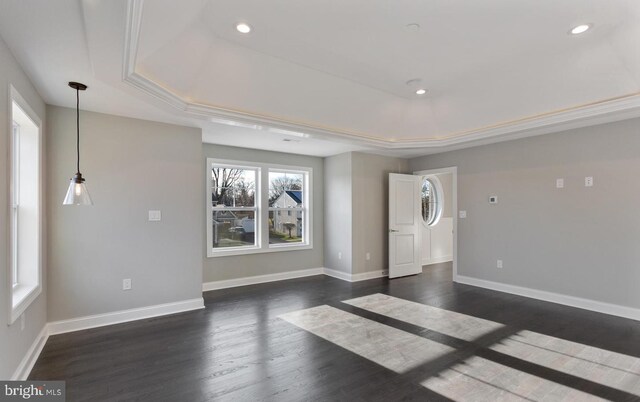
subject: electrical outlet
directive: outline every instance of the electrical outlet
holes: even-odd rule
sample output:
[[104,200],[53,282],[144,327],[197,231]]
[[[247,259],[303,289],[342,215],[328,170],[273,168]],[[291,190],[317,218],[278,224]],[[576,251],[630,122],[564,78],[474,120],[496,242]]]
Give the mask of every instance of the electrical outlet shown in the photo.
[[467,212],[466,210],[462,210],[460,211],[459,212],[459,218],[463,219],[467,218]]
[[384,276],[388,276],[389,272],[388,270],[382,270],[382,275]]
[[371,256],[369,252],[367,252],[365,258],[366,256],[366,260],[369,261],[371,258]]
[[132,286],[132,280],[130,279],[123,279],[123,287],[122,285],[123,290],[131,290]]
[[149,210],[148,213],[148,220],[151,221],[161,221],[161,211],[159,210]]
[[503,267],[503,261],[501,260],[497,260],[497,267],[498,269],[502,269]]
[[585,187],[592,187],[594,185],[593,181],[593,177],[585,177]]
[[563,178],[560,178],[556,179],[556,188],[564,188],[564,180]]
[[338,252],[338,259],[341,260],[342,258],[342,252]]

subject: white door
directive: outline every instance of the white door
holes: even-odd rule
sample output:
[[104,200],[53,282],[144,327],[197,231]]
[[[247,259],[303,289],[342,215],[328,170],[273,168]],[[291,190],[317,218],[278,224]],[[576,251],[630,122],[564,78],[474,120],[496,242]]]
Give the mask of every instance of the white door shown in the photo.
[[418,274],[422,272],[421,255],[421,180],[422,176],[395,174],[389,174],[389,278]]

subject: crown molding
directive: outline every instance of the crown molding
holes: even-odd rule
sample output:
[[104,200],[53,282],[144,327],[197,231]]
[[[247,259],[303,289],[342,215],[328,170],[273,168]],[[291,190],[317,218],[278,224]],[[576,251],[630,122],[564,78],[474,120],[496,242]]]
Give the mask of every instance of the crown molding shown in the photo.
[[208,120],[212,122],[265,130],[271,128],[308,134],[323,139],[346,141],[351,143],[385,149],[444,148],[459,146],[470,143],[474,145],[522,138],[632,118],[640,116],[640,92],[522,118],[436,137],[405,139],[387,139],[332,127],[325,127],[316,123],[293,121],[281,117],[264,115],[217,106],[190,102],[185,100],[167,88],[136,71],[136,63],[143,12],[144,0],[128,0],[127,18],[123,58],[122,78],[124,82],[188,115]]

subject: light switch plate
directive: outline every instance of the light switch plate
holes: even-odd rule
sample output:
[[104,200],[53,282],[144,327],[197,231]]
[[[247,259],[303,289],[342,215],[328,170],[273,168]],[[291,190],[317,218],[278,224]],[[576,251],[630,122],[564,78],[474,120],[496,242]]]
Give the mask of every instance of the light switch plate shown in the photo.
[[149,210],[148,213],[148,220],[151,221],[161,221],[161,211],[159,210]]
[[592,187],[593,185],[593,177],[585,177],[585,187]]
[[556,188],[564,188],[564,180],[563,178],[560,178],[556,179]]
[[467,212],[466,210],[463,210],[459,211],[459,218],[463,219],[466,218],[467,218]]

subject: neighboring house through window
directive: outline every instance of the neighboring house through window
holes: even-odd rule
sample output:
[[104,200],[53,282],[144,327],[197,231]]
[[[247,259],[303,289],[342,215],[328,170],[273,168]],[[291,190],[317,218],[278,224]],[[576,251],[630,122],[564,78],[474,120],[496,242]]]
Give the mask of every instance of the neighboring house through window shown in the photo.
[[276,165],[208,159],[207,168],[208,182],[207,191],[210,196],[207,207],[207,215],[209,219],[207,226],[208,257],[273,251],[285,251],[291,249],[311,248],[311,224],[310,209],[311,169]]

